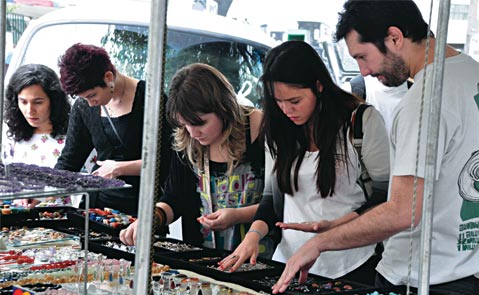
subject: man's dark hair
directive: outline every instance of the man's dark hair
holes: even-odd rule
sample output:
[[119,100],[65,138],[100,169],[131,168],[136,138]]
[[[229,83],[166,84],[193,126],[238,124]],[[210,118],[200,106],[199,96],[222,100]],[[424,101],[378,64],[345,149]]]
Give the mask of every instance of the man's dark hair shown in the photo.
[[348,0],[343,7],[343,11],[339,13],[339,19],[336,27],[335,40],[338,41],[345,38],[348,33],[354,30],[359,34],[361,43],[373,43],[382,53],[386,53],[386,48],[384,40],[388,33],[389,27],[394,26],[400,29],[405,38],[409,38],[414,42],[419,42],[427,37],[428,25],[424,20],[418,7],[412,0],[380,1]]

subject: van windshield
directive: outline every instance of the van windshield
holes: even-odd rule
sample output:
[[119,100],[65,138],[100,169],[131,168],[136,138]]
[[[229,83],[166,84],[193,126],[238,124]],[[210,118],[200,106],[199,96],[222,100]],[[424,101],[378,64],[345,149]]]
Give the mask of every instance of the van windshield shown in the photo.
[[[148,27],[135,25],[77,23],[63,23],[43,27],[33,34],[22,59],[22,64],[31,63],[39,63],[47,65],[58,72],[57,62],[59,58],[69,47],[75,43],[91,44],[105,48],[109,54],[113,63],[121,73],[140,79],[145,79],[148,47]],[[262,64],[266,51],[270,48],[255,43],[237,39],[233,36],[213,35],[192,30],[185,31],[169,29],[167,36],[165,75],[165,84],[166,88],[171,77],[181,67],[196,62],[207,63],[219,69],[231,82],[237,93],[242,93],[255,106],[260,107],[260,98],[256,85],[262,70]]]

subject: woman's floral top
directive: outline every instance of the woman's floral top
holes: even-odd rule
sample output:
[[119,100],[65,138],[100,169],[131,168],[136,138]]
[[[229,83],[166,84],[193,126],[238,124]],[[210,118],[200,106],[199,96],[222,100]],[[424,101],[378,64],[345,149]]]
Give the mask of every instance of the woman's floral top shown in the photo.
[[65,143],[65,136],[61,135],[54,138],[47,134],[34,134],[30,140],[16,142],[10,139],[3,143],[2,159],[8,163],[19,162],[30,164],[34,164],[42,166],[54,167],[60,155]]

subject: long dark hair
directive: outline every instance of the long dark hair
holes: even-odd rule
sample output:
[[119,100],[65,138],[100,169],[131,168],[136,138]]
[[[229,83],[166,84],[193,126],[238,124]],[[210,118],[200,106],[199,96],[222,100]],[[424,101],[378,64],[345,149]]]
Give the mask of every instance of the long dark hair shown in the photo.
[[7,87],[5,97],[6,101],[5,106],[4,119],[8,127],[7,135],[17,141],[28,140],[33,136],[35,129],[26,120],[19,108],[18,101],[18,94],[25,88],[34,85],[40,85],[50,100],[50,120],[52,124],[52,129],[51,136],[55,138],[58,135],[65,135],[68,127],[68,122],[71,105],[69,101],[68,97],[61,87],[59,78],[55,72],[47,66],[39,64],[27,64],[18,68],[11,78]]
[[[265,59],[261,80],[263,88],[264,100],[264,116],[262,129],[268,146],[275,160],[274,169],[280,189],[283,193],[293,194],[291,175],[294,162],[294,189],[298,191],[298,172],[307,150],[312,140],[319,150],[316,186],[318,191],[323,198],[333,195],[336,181],[336,169],[339,163],[345,163],[347,156],[347,138],[346,134],[352,112],[360,101],[351,94],[344,91],[334,83],[326,67],[316,51],[307,43],[299,41],[287,41],[269,51]],[[281,111],[274,97],[274,82],[282,82],[300,88],[309,88],[315,95],[317,99],[315,110],[307,123],[301,126],[297,126]],[[317,89],[317,81],[323,85],[323,89],[321,93]],[[339,138],[344,138],[338,149],[338,143]],[[310,137],[311,126],[313,138]]]

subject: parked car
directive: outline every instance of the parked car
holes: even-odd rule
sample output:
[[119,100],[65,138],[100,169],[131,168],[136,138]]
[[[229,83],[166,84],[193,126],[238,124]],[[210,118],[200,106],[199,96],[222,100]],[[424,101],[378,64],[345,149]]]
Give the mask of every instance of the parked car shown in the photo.
[[349,80],[356,76],[360,74],[360,71],[357,62],[349,55],[344,39],[339,42],[323,41],[317,50],[328,68],[333,78],[339,86],[343,87],[349,84]]
[[[151,3],[139,1],[117,1],[113,10],[110,4],[99,1],[95,6],[81,5],[59,9],[49,13],[31,22],[20,39],[11,60],[6,76],[6,81],[20,65],[28,63],[40,63],[57,70],[58,57],[69,47],[78,42],[100,46],[106,49],[120,72],[144,80],[147,60],[147,49]],[[169,8],[167,20],[168,25],[165,64],[165,80],[166,86],[172,75],[181,67],[194,62],[204,62],[216,67],[227,76],[237,91],[242,93],[252,104],[258,106],[260,97],[255,86],[262,70],[262,62],[267,51],[278,42],[258,28],[224,17],[200,11],[176,11]]]
[[[146,77],[150,7],[150,3],[137,1],[125,2],[115,1],[115,8],[98,1],[95,7],[84,5],[58,9],[30,22],[16,47],[6,74],[6,86],[13,72],[20,66],[27,63],[39,63],[44,64],[58,71],[57,63],[60,56],[72,45],[78,42],[100,46],[106,49],[119,71],[129,76],[141,79]],[[168,25],[165,58],[165,86],[173,75],[179,68],[191,63],[202,62],[214,66],[225,74],[239,94],[240,103],[260,106],[260,95],[257,91],[256,84],[262,72],[262,65],[266,52],[278,42],[259,29],[218,15],[196,11],[177,11],[169,10],[167,20]],[[181,220],[170,225],[170,237],[181,238]]]

